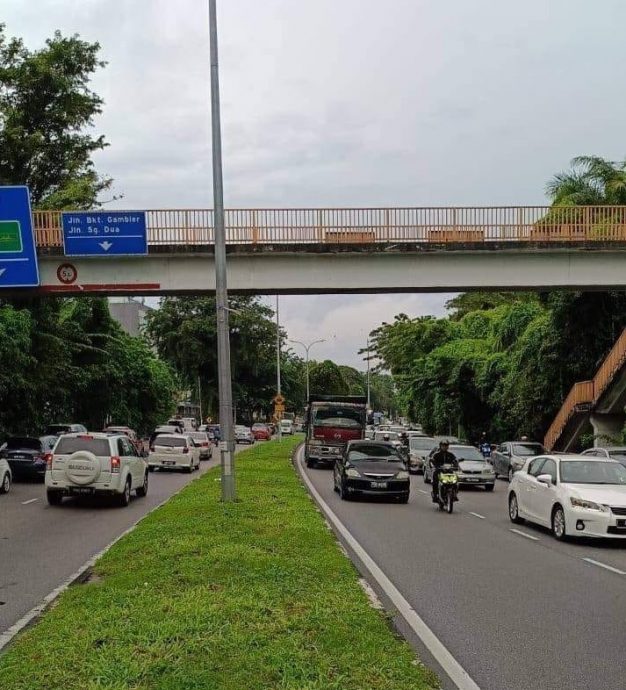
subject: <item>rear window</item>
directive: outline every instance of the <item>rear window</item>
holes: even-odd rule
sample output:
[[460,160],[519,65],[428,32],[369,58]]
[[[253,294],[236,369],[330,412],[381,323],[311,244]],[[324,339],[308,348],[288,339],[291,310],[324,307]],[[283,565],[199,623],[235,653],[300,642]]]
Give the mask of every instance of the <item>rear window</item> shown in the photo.
[[184,438],[166,437],[157,437],[154,442],[154,446],[167,447],[184,447],[188,444]]
[[208,437],[206,433],[202,432],[193,432],[188,435],[195,440],[200,441],[208,441]]
[[111,456],[109,440],[105,439],[89,437],[61,437],[55,449],[55,454],[59,455],[68,455],[78,451],[87,451],[92,453],[97,456]]
[[41,443],[38,438],[18,437],[9,438],[6,442],[6,449],[9,450],[27,449],[34,450],[41,450]]
[[45,434],[47,435],[51,435],[65,433],[69,433],[71,429],[70,425],[50,425],[46,427]]

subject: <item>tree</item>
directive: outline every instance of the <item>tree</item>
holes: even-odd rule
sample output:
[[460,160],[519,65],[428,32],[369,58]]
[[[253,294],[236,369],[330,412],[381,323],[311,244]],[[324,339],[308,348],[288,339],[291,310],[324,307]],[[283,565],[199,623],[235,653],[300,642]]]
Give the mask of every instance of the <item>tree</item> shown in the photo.
[[546,184],[546,192],[555,206],[604,205],[626,205],[626,161],[613,162],[598,156],[580,156],[573,159],[571,170],[557,174]]
[[62,208],[87,209],[97,205],[99,193],[111,187],[112,179],[98,176],[91,159],[92,154],[107,145],[103,136],[92,136],[89,130],[93,125],[94,117],[102,111],[103,100],[88,87],[92,75],[106,64],[98,58],[100,45],[80,40],[78,36],[64,37],[58,32],[46,42],[44,48],[34,51],[27,49],[21,39],[6,37],[4,25],[0,24],[0,184],[28,184],[32,201],[37,208]]

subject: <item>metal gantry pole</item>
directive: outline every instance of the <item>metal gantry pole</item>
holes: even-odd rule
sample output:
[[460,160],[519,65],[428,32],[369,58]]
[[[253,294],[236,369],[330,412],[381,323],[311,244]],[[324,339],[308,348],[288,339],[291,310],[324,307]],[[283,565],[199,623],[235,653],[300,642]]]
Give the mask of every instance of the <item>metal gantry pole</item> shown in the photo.
[[[276,294],[276,353],[277,375],[277,395],[281,396],[281,346],[280,331],[279,308],[279,296]],[[282,441],[281,419],[277,419],[278,435],[278,440]]]
[[223,191],[221,132],[218,49],[216,0],[209,0],[210,67],[211,73],[212,154],[215,243],[215,271],[216,293],[218,373],[221,471],[221,493],[222,501],[229,502],[236,500],[234,456],[235,447],[233,421],[232,388],[230,352],[225,229]]
[[371,407],[371,398],[370,375],[370,342],[368,336],[367,343],[367,409],[369,414]]

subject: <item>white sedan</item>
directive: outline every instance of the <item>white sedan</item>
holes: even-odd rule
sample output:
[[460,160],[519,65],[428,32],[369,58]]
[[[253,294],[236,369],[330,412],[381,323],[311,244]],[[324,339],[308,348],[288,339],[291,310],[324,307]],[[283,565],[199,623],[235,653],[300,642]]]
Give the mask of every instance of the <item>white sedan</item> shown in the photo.
[[527,520],[550,528],[556,538],[562,540],[574,535],[596,537],[626,538],[626,468],[617,462],[608,459],[577,455],[548,455],[529,459],[522,470],[515,473],[509,488],[509,516],[512,522],[519,523]]

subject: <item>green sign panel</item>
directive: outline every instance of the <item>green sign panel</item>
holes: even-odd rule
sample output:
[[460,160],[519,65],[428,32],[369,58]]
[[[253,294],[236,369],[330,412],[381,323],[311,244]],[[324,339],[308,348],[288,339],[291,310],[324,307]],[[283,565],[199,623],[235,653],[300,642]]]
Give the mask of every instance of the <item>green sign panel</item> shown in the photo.
[[21,238],[20,225],[19,221],[0,221],[0,253],[15,252],[22,252],[22,242]]

